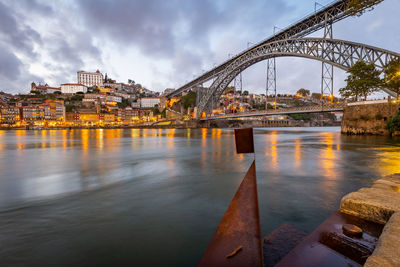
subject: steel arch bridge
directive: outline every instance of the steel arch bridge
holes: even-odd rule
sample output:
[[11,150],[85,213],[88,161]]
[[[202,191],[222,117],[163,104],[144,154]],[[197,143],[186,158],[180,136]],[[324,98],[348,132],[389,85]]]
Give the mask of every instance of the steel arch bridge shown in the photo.
[[297,38],[295,39],[285,39],[261,44],[250,49],[233,60],[221,71],[217,74],[216,78],[206,93],[200,100],[197,110],[197,117],[198,119],[213,96],[219,98],[225,89],[237,75],[249,67],[259,62],[270,58],[291,56],[307,58],[327,63],[337,67],[343,70],[347,70],[354,65],[357,61],[362,60],[368,63],[373,63],[378,69],[382,69],[389,62],[394,59],[400,58],[400,54],[383,49],[359,43],[335,39],[315,38]]

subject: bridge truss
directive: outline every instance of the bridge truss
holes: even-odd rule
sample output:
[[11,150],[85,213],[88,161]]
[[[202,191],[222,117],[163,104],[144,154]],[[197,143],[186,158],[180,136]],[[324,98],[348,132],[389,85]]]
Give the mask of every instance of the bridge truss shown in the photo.
[[222,71],[219,74],[206,93],[201,99],[197,108],[198,118],[213,95],[219,97],[232,80],[241,72],[252,65],[264,60],[271,58],[288,56],[308,58],[321,61],[337,67],[344,70],[347,70],[354,65],[357,61],[362,60],[368,63],[372,63],[380,70],[393,59],[400,58],[400,54],[383,49],[358,43],[335,39],[313,38],[300,38],[296,39],[289,39],[277,41],[257,46],[251,49],[235,60]]
[[[337,0],[318,10],[270,37],[234,56],[228,60],[206,72],[173,92],[167,95],[167,97],[173,97],[207,82],[213,79],[213,83],[207,92],[200,99],[197,111],[197,117],[201,114],[211,99],[218,99],[225,88],[230,82],[246,68],[262,60],[269,59],[273,59],[279,56],[300,56],[322,61],[322,72],[321,89],[323,93],[332,93],[333,83],[333,66],[346,70],[356,62],[355,59],[374,63],[379,68],[383,67],[382,62],[388,63],[388,59],[399,57],[399,54],[381,49],[361,44],[332,39],[332,25],[336,22],[346,18],[350,16],[350,11],[347,6],[350,0]],[[321,29],[324,29],[324,38],[302,38]],[[271,65],[270,74],[272,82],[276,82],[276,77],[272,75],[274,66]],[[254,57],[255,53],[259,53],[258,57]],[[278,46],[280,45],[284,45],[281,50]],[[214,94],[214,98],[210,97]]]

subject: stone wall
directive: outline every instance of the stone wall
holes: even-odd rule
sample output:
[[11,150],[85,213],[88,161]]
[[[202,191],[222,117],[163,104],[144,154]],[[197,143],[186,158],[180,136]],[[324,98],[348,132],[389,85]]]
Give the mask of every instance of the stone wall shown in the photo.
[[389,132],[386,128],[387,123],[390,118],[397,114],[400,110],[400,103],[393,101],[380,101],[381,103],[367,102],[353,103],[345,107],[344,110],[341,126],[342,133],[347,134],[359,134],[382,135],[389,135]]

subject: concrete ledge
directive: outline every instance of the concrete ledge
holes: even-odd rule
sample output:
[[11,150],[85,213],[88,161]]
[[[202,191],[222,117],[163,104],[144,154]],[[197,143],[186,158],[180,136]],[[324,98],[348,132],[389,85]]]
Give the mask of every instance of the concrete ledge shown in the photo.
[[393,174],[395,175],[386,176],[379,180],[377,180],[371,188],[363,188],[356,192],[350,193],[342,198],[339,211],[368,220],[382,224],[386,224],[395,211],[400,211],[400,174]]
[[381,235],[378,242],[377,246],[374,251],[372,255],[368,258],[364,266],[368,267],[385,266],[400,266],[400,212],[397,212],[392,215],[390,219],[385,226]]

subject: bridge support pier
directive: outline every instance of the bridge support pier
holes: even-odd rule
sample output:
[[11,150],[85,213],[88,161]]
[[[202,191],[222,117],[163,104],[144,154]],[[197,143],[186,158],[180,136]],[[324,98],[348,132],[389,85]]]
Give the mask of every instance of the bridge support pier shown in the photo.
[[[321,103],[323,103],[324,99],[323,100],[324,95],[329,95],[329,99],[333,99],[333,65],[329,63],[323,62],[322,63],[322,67],[321,90]],[[332,22],[330,22],[328,17],[328,13],[325,13],[324,32],[323,39],[333,39],[333,31]],[[328,47],[328,43],[327,42],[323,42],[322,47],[322,54],[329,58],[333,63],[334,59],[334,55],[333,50]]]

